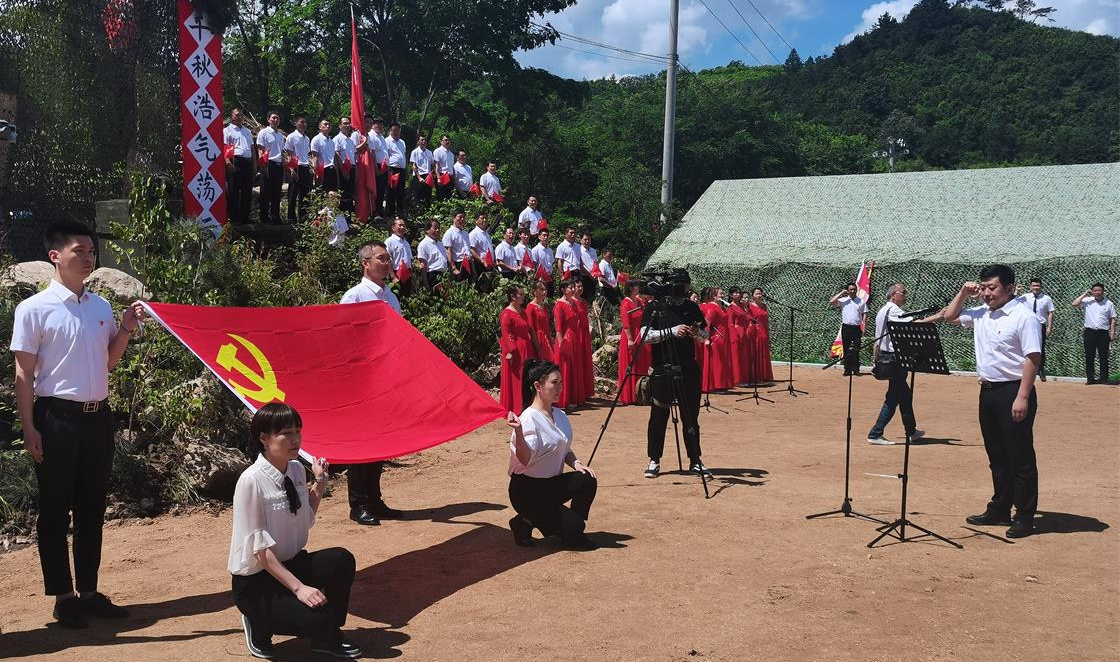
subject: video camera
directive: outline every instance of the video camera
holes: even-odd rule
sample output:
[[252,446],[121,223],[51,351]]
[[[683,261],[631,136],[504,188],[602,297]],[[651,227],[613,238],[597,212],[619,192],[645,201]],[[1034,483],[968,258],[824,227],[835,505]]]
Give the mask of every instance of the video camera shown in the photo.
[[691,283],[691,279],[686,269],[680,268],[675,268],[667,271],[649,271],[641,273],[641,278],[644,284],[641,289],[642,293],[658,298],[674,296],[681,297],[687,293],[687,286]]

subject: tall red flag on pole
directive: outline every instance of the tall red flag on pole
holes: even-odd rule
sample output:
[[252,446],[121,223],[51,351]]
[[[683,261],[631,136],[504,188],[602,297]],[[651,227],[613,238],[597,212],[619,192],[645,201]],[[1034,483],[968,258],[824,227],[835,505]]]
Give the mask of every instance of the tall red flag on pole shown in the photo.
[[364,99],[355,20],[351,6],[352,23],[351,120],[353,129],[357,132],[358,138],[355,142],[358,146],[358,161],[354,173],[354,192],[356,208],[356,215],[359,221],[364,222],[369,219],[376,197],[376,181],[374,172],[373,155],[366,144],[368,139],[367,128],[364,123],[365,114]]

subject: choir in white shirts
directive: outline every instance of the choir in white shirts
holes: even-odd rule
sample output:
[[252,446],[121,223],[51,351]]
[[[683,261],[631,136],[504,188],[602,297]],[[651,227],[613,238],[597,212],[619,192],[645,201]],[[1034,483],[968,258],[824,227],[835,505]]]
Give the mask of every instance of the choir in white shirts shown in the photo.
[[335,143],[329,138],[321,133],[319,133],[310,141],[310,151],[316,153],[318,157],[318,161],[324,169],[334,167]]
[[372,152],[375,165],[379,168],[381,164],[387,160],[388,156],[387,140],[371,128],[367,134],[367,140],[369,148]]
[[494,249],[494,253],[496,261],[506,266],[515,271],[519,268],[520,264],[515,249],[503,239],[498,243]]
[[342,163],[348,162],[352,165],[356,164],[356,146],[355,139],[357,136],[353,132],[348,136],[340,131],[335,135],[333,139],[335,151],[337,153],[339,162]]
[[555,252],[555,259],[560,261],[560,272],[570,271],[572,275],[578,275],[582,261],[582,255],[581,246],[577,243],[569,242],[566,238],[557,245]]
[[533,260],[529,247],[522,240],[513,246],[514,256],[519,268],[523,265],[526,254],[530,254],[530,260]]
[[592,272],[594,265],[598,262],[596,249],[589,247],[583,248],[585,247],[580,246],[581,250],[581,257],[583,269],[589,274]]
[[546,271],[551,273],[553,263],[556,258],[553,250],[545,245],[539,243],[530,250],[531,258],[535,265],[543,266]]
[[606,259],[599,260],[599,267],[603,280],[611,287],[617,287],[617,275],[612,266]]
[[409,162],[415,164],[417,173],[421,179],[428,175],[432,168],[433,158],[433,154],[430,150],[417,146],[411,153]]
[[285,148],[285,137],[279,130],[273,129],[271,126],[267,126],[258,132],[256,142],[262,152],[268,154],[268,160],[277,163],[281,162],[282,154]]
[[438,174],[446,173],[449,177],[453,176],[456,158],[453,150],[448,149],[441,144],[441,145],[431,152],[434,164],[438,166]]
[[307,137],[297,129],[288,135],[285,141],[284,149],[292,153],[298,160],[298,166],[309,166],[309,159],[310,143]]

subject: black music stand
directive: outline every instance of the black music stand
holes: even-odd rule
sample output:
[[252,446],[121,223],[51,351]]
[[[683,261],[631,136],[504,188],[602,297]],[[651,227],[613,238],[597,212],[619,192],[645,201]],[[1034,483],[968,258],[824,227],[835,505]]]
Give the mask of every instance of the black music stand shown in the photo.
[[[899,368],[910,372],[910,389],[913,396],[916,372],[935,374],[950,374],[936,327],[932,323],[888,321],[887,330],[895,351],[895,359]],[[902,473],[896,475],[902,482],[900,518],[879,528],[880,534],[866,546],[871,547],[888,535],[896,538],[901,542],[908,542],[927,535],[938,539],[960,549],[964,546],[910,521],[907,517],[908,472],[911,437],[908,431],[905,438],[904,463]],[[906,526],[922,531],[923,535],[906,537]]]

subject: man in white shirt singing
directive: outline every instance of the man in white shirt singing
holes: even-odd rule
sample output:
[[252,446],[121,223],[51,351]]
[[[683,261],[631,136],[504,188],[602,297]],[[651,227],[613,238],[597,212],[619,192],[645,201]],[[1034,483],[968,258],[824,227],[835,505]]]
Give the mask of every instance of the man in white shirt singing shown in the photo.
[[[408,153],[404,141],[400,138],[401,128],[400,123],[394,122],[389,125],[389,136],[386,140],[388,174],[387,182],[386,213],[393,218],[397,216],[407,218],[407,210],[405,206],[405,191],[407,186],[406,175]],[[397,175],[395,187],[393,183],[393,175]]]
[[494,246],[488,231],[488,216],[484,211],[476,215],[475,228],[470,231],[468,241],[473,263],[473,267],[478,275],[494,270]]
[[453,167],[454,175],[455,192],[459,198],[464,199],[469,196],[471,187],[474,183],[472,167],[467,163],[467,151],[459,149],[457,154],[456,161]]
[[338,177],[339,189],[341,193],[341,201],[340,208],[344,211],[354,211],[354,190],[357,161],[357,141],[358,135],[353,132],[351,120],[348,116],[341,116],[339,126],[339,131],[333,138],[336,158],[335,159]]
[[581,236],[580,249],[580,276],[583,283],[583,298],[590,304],[596,297],[599,281],[593,274],[596,269],[598,258],[596,251],[592,246],[592,236],[585,231]]
[[884,436],[885,429],[894,416],[896,409],[900,410],[906,433],[912,440],[922,435],[917,428],[912,401],[912,393],[908,385],[906,372],[894,361],[894,347],[890,337],[887,333],[888,323],[892,321],[911,321],[909,317],[903,317],[903,307],[907,301],[907,289],[904,283],[895,283],[887,290],[887,302],[877,312],[874,331],[878,338],[873,347],[873,365],[889,365],[887,369],[891,370],[885,399],[876,422],[868,433],[868,443],[876,445],[891,445],[895,443]]
[[[1084,310],[1084,325],[1083,334],[1085,365],[1087,384],[1109,384],[1109,344],[1115,341],[1116,335],[1117,312],[1114,303],[1104,296],[1104,284],[1097,282],[1073,300],[1072,305]],[[1096,357],[1100,357],[1099,379],[1094,379]]]
[[440,240],[440,229],[439,222],[435,220],[429,220],[425,228],[425,236],[417,246],[417,257],[420,270],[424,277],[424,284],[430,290],[434,288],[442,274],[448,270],[448,261],[447,252]]
[[[1041,358],[1040,327],[1033,312],[1013,297],[1015,274],[1007,265],[995,264],[984,268],[979,275],[979,282],[966,282],[943,313],[946,322],[973,329],[977,370],[981,383],[979,403],[979,421],[992,475],[994,494],[984,513],[967,517],[966,522],[972,525],[1008,525],[1007,538],[1019,538],[1031,535],[1038,498],[1038,475],[1033,440],[1033,425],[1037,408],[1037,396],[1034,384]],[[984,305],[962,310],[966,299],[980,295]],[[1011,509],[1014,504],[1016,512],[1012,521]]]
[[508,226],[504,231],[502,239],[494,249],[494,256],[496,261],[496,265],[501,275],[507,278],[512,278],[520,273],[520,266],[515,249],[512,243],[514,239],[514,229]]
[[293,156],[298,164],[291,172],[287,197],[287,215],[289,224],[295,224],[298,218],[306,216],[306,196],[310,192],[312,184],[312,174],[310,168],[310,142],[306,135],[307,129],[307,120],[303,117],[297,117],[294,131],[288,135],[285,141],[285,150],[284,159],[286,164]]
[[256,169],[253,138],[249,130],[243,126],[243,112],[235,107],[231,111],[229,124],[223,130],[224,142],[227,146],[227,153],[232,152],[225,160],[228,180],[228,215],[230,222],[237,224],[248,224],[251,202],[251,192]]
[[840,291],[830,299],[829,304],[841,310],[842,320],[842,328],[841,332],[844,349],[843,363],[845,367],[844,376],[860,376],[860,345],[862,337],[862,330],[866,320],[867,309],[866,301],[857,295],[857,287],[855,283],[849,283],[845,289]]
[[1051,333],[1053,324],[1053,320],[1056,307],[1051,297],[1043,292],[1043,285],[1041,279],[1036,276],[1030,279],[1029,290],[1023,297],[1024,304],[1031,308],[1032,312],[1037,316],[1042,327],[1041,346],[1041,359],[1038,378],[1044,382],[1046,381],[1045,366],[1045,344]]
[[[451,139],[446,133],[440,137],[440,144],[433,152],[433,171],[436,182],[436,196],[438,200],[444,200],[450,198],[455,188],[455,176],[454,167],[456,160],[456,155],[451,146]],[[444,178],[448,181],[443,183]]]
[[412,186],[417,203],[427,205],[431,198],[432,188],[428,181],[429,177],[432,173],[434,157],[432,152],[428,147],[428,139],[421,134],[418,138],[418,146],[411,152],[409,160],[413,179]]
[[598,280],[600,287],[600,293],[613,305],[618,306],[620,303],[617,275],[613,268],[613,251],[610,247],[602,249],[601,258],[598,265],[600,274]]
[[280,117],[279,112],[271,111],[268,117],[268,126],[261,129],[257,134],[256,143],[261,153],[267,156],[267,162],[262,170],[261,189],[259,204],[260,224],[280,224],[280,202],[284,173],[283,163],[285,136],[279,129]]
[[518,221],[518,227],[528,229],[530,236],[534,239],[539,233],[539,226],[542,216],[538,208],[538,199],[534,196],[530,196],[527,201],[527,207],[519,214]]
[[[350,508],[350,519],[362,525],[378,525],[382,519],[403,519],[403,513],[386,505],[382,497],[381,478],[384,462],[350,464],[347,471],[348,497]],[[384,301],[399,315],[401,311],[398,299],[387,286],[391,268],[391,260],[385,243],[375,240],[364,243],[359,249],[358,254],[363,273],[363,279],[343,295],[339,303],[346,304],[374,301]]]
[[542,229],[538,236],[538,242],[531,250],[531,258],[536,267],[536,276],[546,283],[549,298],[555,297],[554,286],[553,267],[555,260],[555,253],[549,246],[550,230]]
[[534,274],[535,268],[526,264],[526,258],[528,255],[528,261],[532,263],[532,258],[529,246],[529,240],[530,236],[527,229],[519,229],[519,242],[513,248],[518,270],[521,273],[530,277]]
[[337,171],[335,167],[335,144],[329,135],[330,127],[330,120],[322,119],[319,124],[319,133],[311,139],[310,148],[310,153],[313,160],[312,167],[316,175],[317,183],[326,192],[338,190]]
[[500,197],[501,183],[496,173],[497,167],[495,160],[487,163],[487,170],[480,178],[479,183],[484,199],[489,202],[500,202],[500,199],[496,200],[495,195]]
[[457,210],[452,220],[452,224],[443,235],[442,242],[447,252],[447,258],[451,268],[452,276],[456,281],[469,280],[472,276],[471,257],[469,236],[465,228],[465,211]]
[[375,175],[376,187],[376,198],[372,215],[376,216],[382,213],[387,196],[388,178],[388,151],[386,141],[382,134],[382,119],[368,114],[365,117],[367,123],[370,127],[367,134],[368,149],[372,152],[372,157]]
[[390,275],[392,282],[397,284],[402,298],[410,295],[413,290],[412,266],[413,258],[411,246],[406,237],[407,231],[405,220],[398,217],[392,222],[391,233],[385,242],[391,261],[391,270]]
[[565,233],[565,237],[557,246],[555,250],[556,272],[565,280],[579,275],[582,264],[582,257],[577,238],[575,227],[569,227]]

